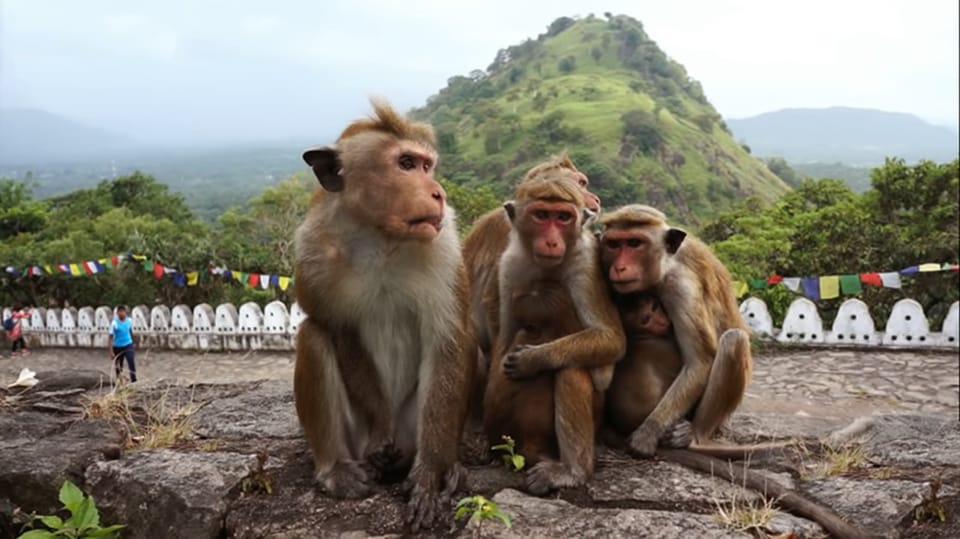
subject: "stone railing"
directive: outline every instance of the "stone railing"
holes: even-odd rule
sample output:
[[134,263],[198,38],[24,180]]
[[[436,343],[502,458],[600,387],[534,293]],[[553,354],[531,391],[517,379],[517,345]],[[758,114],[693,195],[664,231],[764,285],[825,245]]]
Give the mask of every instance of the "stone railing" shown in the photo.
[[[752,296],[741,303],[740,313],[751,330],[762,337],[785,343],[838,346],[936,348],[958,348],[960,344],[960,307],[957,302],[952,304],[939,332],[930,332],[930,323],[919,303],[911,299],[902,299],[894,305],[883,331],[878,331],[867,305],[858,299],[848,299],[841,305],[830,329],[826,329],[815,304],[806,298],[796,298],[789,307],[781,328],[775,329],[766,303]],[[261,308],[257,303],[246,303],[237,308],[232,304],[223,304],[214,308],[205,303],[191,308],[187,305],[147,307],[139,304],[129,311],[138,347],[217,351],[250,350],[293,350],[295,336],[304,314],[295,302],[290,308],[277,300]],[[113,313],[110,307],[84,308],[34,308],[30,318],[23,321],[24,333],[34,347],[106,347]],[[10,308],[3,308],[3,320],[9,316]]]

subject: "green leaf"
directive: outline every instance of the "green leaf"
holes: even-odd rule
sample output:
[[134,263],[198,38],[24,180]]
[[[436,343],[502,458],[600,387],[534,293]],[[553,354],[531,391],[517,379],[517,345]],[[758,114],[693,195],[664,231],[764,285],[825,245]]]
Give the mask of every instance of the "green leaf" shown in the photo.
[[456,506],[458,508],[472,503],[476,501],[476,496],[472,496],[470,497],[466,497],[459,500]]
[[496,509],[492,514],[493,517],[498,519],[502,521],[507,528],[511,528],[511,521],[508,515]]
[[48,516],[42,516],[38,517],[43,524],[49,528],[54,529],[59,529],[63,527],[63,522],[61,518],[54,515]]
[[111,526],[88,532],[84,536],[88,538],[99,537],[117,537],[117,531],[125,527],[125,525],[114,525]]
[[508,451],[512,448],[507,444],[498,444],[500,445],[495,445],[491,447],[492,450],[497,451]]
[[459,520],[467,514],[471,512],[471,508],[467,506],[463,506],[458,508],[455,512],[454,516],[455,520]]
[[73,514],[77,508],[84,499],[84,496],[81,490],[74,484],[68,480],[65,480],[59,492],[59,501]]
[[511,457],[511,461],[515,470],[518,471],[523,469],[525,465],[525,456],[517,454]]
[[54,534],[46,530],[30,530],[21,535],[16,539],[55,539],[56,537]]
[[95,505],[93,496],[86,498],[82,501],[71,519],[77,528],[99,527],[100,517]]

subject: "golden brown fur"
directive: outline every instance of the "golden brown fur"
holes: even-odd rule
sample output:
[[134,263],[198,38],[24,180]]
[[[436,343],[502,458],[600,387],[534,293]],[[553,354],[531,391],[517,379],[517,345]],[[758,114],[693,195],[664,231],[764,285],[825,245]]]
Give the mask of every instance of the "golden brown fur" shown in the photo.
[[297,414],[312,451],[320,486],[336,498],[369,496],[375,480],[409,472],[411,486],[410,515],[413,530],[430,525],[445,512],[451,493],[462,485],[464,474],[456,456],[474,369],[476,346],[468,315],[468,285],[455,226],[455,216],[433,174],[437,159],[429,126],[402,119],[384,103],[375,104],[376,118],[351,123],[333,147],[311,148],[304,155],[324,189],[315,195],[305,220],[297,232],[295,282],[296,300],[307,315],[298,333],[294,385]]
[[[652,456],[660,438],[681,419],[691,415],[694,441],[700,444],[710,439],[739,404],[751,377],[752,363],[747,329],[739,314],[728,271],[702,242],[668,226],[661,212],[647,206],[633,205],[614,211],[600,219],[604,229],[601,235],[603,265],[623,318],[630,320],[631,295],[640,292],[651,292],[661,301],[673,326],[682,364],[678,373],[668,348],[660,347],[656,357],[645,356],[645,350],[636,350],[638,341],[630,340],[620,379],[614,385],[611,414],[628,413],[617,409],[621,390],[646,395],[646,404],[629,410],[630,418],[623,417],[621,427],[644,417],[628,441],[630,451],[641,456]],[[660,395],[652,409],[650,395]],[[645,362],[657,362],[649,369]]]
[[[509,218],[501,207],[486,213],[476,220],[464,241],[463,250],[464,261],[470,276],[470,294],[471,316],[477,332],[477,337],[481,352],[471,406],[474,419],[478,421],[482,413],[482,402],[493,344],[497,333],[499,310],[497,268],[501,256],[506,249],[511,229]],[[582,188],[586,207],[592,211],[600,211],[600,199],[587,190],[589,179],[576,168],[566,152],[561,153],[535,166],[526,173],[521,183],[538,179],[570,178]]]
[[585,226],[584,199],[577,185],[569,179],[534,178],[519,185],[514,200],[504,204],[513,229],[497,270],[499,320],[484,403],[486,433],[495,442],[503,433],[514,437],[533,465],[527,475],[527,490],[541,495],[555,488],[581,485],[593,471],[594,437],[601,395],[612,375],[613,363],[622,356],[624,343],[617,312],[606,293],[595,251],[595,238]]

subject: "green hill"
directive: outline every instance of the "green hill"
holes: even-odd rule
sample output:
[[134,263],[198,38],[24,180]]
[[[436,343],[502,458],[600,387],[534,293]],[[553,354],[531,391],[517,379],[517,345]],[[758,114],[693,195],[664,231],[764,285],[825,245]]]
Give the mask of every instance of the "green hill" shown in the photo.
[[454,181],[471,186],[488,185],[504,197],[527,169],[549,155],[568,147],[576,165],[589,175],[594,188],[607,207],[639,201],[659,207],[677,221],[693,225],[729,207],[733,200],[756,194],[769,202],[790,188],[734,140],[720,115],[711,106],[698,82],[689,77],[683,66],[673,61],[646,35],[640,22],[625,16],[610,16],[605,19],[590,17],[580,20],[563,17],[552,22],[545,34],[499,51],[489,68],[450,78],[447,87],[428,99],[427,105],[412,113],[435,124],[443,157],[442,172]]

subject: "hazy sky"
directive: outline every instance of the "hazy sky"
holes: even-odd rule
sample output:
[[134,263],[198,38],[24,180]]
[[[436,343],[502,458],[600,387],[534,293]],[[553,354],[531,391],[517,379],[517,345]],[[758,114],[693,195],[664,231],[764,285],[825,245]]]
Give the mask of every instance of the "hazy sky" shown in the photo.
[[403,108],[422,105],[450,76],[489,66],[497,50],[542,33],[555,17],[608,12],[636,17],[662,49],[702,83],[708,98],[723,116],[734,118],[787,107],[857,106],[912,113],[939,123],[956,125],[960,98],[958,0],[807,0],[799,3],[768,0],[612,0],[606,1],[441,0],[396,2],[385,0],[212,1],[148,0],[0,0],[0,107],[37,107],[151,140],[178,138],[185,140],[313,137],[323,141],[356,115],[366,113],[368,95],[384,95]]

